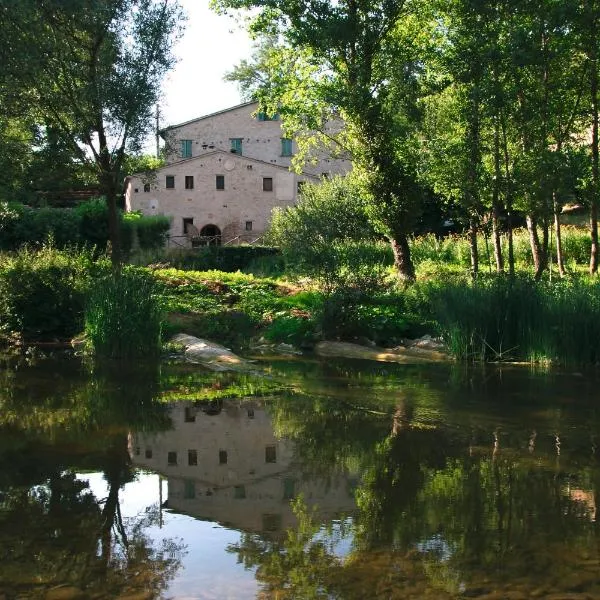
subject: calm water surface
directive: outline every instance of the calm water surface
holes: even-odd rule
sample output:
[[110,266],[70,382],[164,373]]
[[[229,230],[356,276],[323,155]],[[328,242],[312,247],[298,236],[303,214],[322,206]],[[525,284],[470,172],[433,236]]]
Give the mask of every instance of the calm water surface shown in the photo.
[[253,375],[210,374],[183,364],[89,367],[74,362],[42,360],[35,364],[0,362],[0,600],[35,598],[57,600],[121,598],[228,599],[365,599],[446,598],[583,600],[600,599],[600,532],[596,512],[600,498],[600,398],[595,374],[538,374],[515,368],[414,367],[337,362],[262,360]]

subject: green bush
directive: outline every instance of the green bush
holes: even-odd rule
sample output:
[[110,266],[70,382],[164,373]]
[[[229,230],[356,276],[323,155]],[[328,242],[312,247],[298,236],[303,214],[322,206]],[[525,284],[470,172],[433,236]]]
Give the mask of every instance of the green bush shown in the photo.
[[44,245],[40,250],[36,251],[26,248],[10,256],[3,256],[0,263],[0,329],[3,334],[17,334],[26,340],[42,340],[70,338],[82,330],[84,299],[92,277],[108,267],[105,263],[94,264],[89,253],[66,250],[60,250]]
[[79,223],[79,240],[88,245],[96,247],[99,250],[104,250],[109,239],[108,220],[108,209],[104,198],[97,198],[88,201],[77,206],[74,210],[78,217]]
[[133,257],[138,264],[151,264],[160,263],[179,270],[204,272],[214,270],[229,273],[240,271],[250,272],[249,266],[262,259],[282,260],[280,250],[276,248],[261,246],[209,246],[201,248],[178,250],[171,249],[160,251],[141,253],[139,257]]
[[135,221],[139,245],[142,250],[150,250],[162,248],[165,246],[167,235],[170,228],[170,220],[166,217],[162,215],[143,216]]
[[570,261],[580,265],[586,265],[589,263],[591,250],[591,237],[588,231],[576,227],[566,226],[562,230],[562,234],[563,254],[565,261]]
[[[42,244],[51,239],[54,248],[64,248],[75,245],[93,247],[99,252],[103,252],[109,239],[108,218],[108,209],[104,198],[96,198],[81,204],[74,209],[64,208],[33,208],[18,204],[0,203],[0,250],[15,250],[26,244],[33,246]],[[123,215],[119,210],[120,229],[122,248],[125,255],[129,254],[134,236],[138,237],[140,249],[155,249],[164,246],[169,226],[169,219],[163,216],[144,216],[135,213]]]
[[23,233],[21,232],[21,228],[25,222],[24,214],[30,209],[21,204],[16,203],[0,202],[0,250],[12,250],[18,247],[22,242]]
[[132,358],[158,355],[161,348],[161,336],[163,320],[161,307],[155,291],[154,280],[151,274],[137,268],[129,267],[119,273],[115,273],[95,281],[86,304],[85,313],[85,330],[86,338],[96,356],[107,358]]
[[296,316],[284,313],[275,316],[265,331],[264,336],[267,340],[274,342],[291,344],[298,347],[311,347],[318,338],[317,324],[314,319],[307,316]]

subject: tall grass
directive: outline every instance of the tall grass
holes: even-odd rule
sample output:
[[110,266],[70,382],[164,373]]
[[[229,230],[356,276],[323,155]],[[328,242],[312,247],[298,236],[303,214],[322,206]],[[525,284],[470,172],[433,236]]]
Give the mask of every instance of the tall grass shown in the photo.
[[[411,239],[411,255],[419,273],[427,277],[439,271],[439,267],[465,270],[470,268],[470,249],[467,235],[456,235],[440,238],[431,233]],[[563,256],[566,264],[573,269],[579,266],[586,266],[589,261],[591,245],[589,233],[581,228],[570,226],[563,226],[562,233]],[[532,270],[533,264],[528,230],[524,228],[518,228],[513,231],[513,245],[516,270]],[[492,240],[488,238],[487,245],[484,236],[480,234],[477,240],[481,272],[495,271]],[[506,263],[508,260],[508,238],[505,233],[501,238],[502,252]],[[553,238],[551,244],[552,263],[556,263],[556,243]]]
[[152,276],[146,272],[133,268],[128,268],[119,273],[97,280],[91,290],[85,309],[85,330],[86,338],[96,356],[107,358],[126,358],[156,356],[161,350],[162,313]]
[[567,364],[594,364],[600,362],[600,283],[582,280],[557,282],[550,284],[522,276],[517,278],[499,277],[483,279],[473,283],[447,281],[442,284],[421,284],[420,294],[429,313],[454,356],[462,360],[507,360]]

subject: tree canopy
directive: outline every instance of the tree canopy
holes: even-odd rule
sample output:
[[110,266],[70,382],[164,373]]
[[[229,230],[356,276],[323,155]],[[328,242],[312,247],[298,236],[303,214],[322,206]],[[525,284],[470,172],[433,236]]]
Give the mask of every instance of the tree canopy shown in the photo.
[[37,124],[46,132],[52,131],[54,138],[78,161],[92,172],[108,204],[113,257],[116,263],[119,259],[119,244],[116,207],[116,198],[120,191],[123,163],[127,152],[137,153],[152,127],[152,113],[160,97],[160,86],[163,76],[174,64],[173,46],[181,30],[183,15],[175,0],[3,0],[0,4],[0,60],[4,66],[0,78],[0,98],[15,116]]

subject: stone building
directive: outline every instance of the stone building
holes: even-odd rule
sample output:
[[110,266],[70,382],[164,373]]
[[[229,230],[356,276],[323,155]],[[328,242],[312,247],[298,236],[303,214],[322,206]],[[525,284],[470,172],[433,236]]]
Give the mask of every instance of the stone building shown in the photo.
[[327,521],[355,512],[354,489],[358,481],[358,474],[335,472],[327,477],[306,472],[304,465],[297,458],[293,441],[275,436],[270,415],[259,402],[252,400],[224,400],[218,405],[198,405],[185,401],[173,403],[170,408],[173,429],[165,432],[131,434],[129,441],[130,451],[134,465],[157,472],[167,478],[168,494],[166,501],[169,509],[202,519],[214,521],[240,529],[276,536],[296,524],[290,501],[301,494],[308,506],[316,510],[320,519]]
[[212,243],[254,242],[267,230],[273,208],[295,205],[303,181],[318,181],[321,177],[346,172],[350,169],[350,161],[334,157],[323,149],[316,151],[300,175],[290,170],[292,159],[297,149],[295,140],[284,137],[278,115],[269,116],[259,112],[257,102],[249,102],[164,129],[161,133],[167,145],[167,164],[151,176],[140,174],[128,176],[125,183],[126,210],[151,215],[165,215],[171,218],[170,244],[185,246]]

